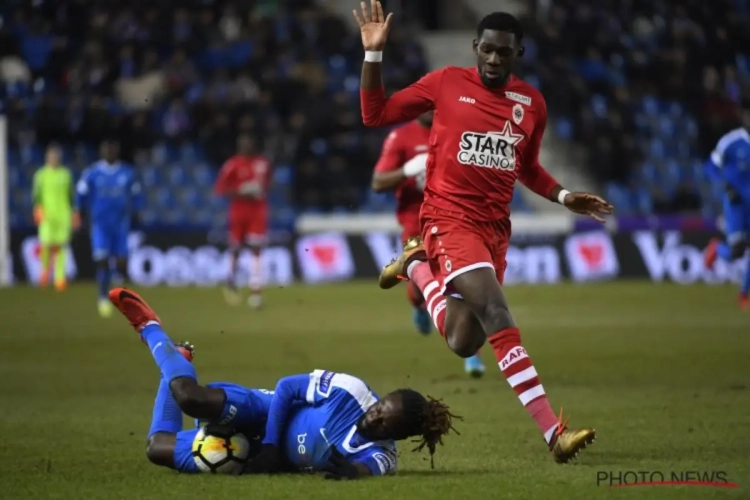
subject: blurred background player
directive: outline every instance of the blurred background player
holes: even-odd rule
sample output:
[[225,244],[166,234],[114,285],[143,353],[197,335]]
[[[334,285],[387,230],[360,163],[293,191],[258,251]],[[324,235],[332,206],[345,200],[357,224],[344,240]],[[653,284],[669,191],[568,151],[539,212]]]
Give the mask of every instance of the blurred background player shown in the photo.
[[[401,240],[403,244],[410,238],[421,234],[419,215],[424,196],[424,186],[428,146],[434,111],[429,111],[421,115],[415,120],[393,130],[384,141],[379,159],[373,173],[371,187],[374,192],[394,191],[397,202],[396,217],[402,229]],[[432,321],[421,291],[413,282],[409,282],[406,287],[409,300],[413,307],[413,321],[418,331],[423,334],[429,334],[432,330]],[[478,354],[464,360],[466,374],[480,378],[486,370]]]
[[248,134],[241,134],[237,139],[237,153],[224,163],[220,171],[215,187],[216,194],[231,198],[228,216],[231,257],[230,269],[225,288],[225,298],[231,304],[236,305],[241,301],[237,287],[237,277],[239,269],[239,255],[243,246],[249,247],[252,255],[249,284],[251,292],[247,303],[255,309],[262,305],[263,270],[262,265],[262,250],[267,243],[268,208],[266,198],[267,189],[270,181],[270,162],[258,152],[257,144],[255,138]]
[[105,141],[101,146],[101,158],[83,172],[77,184],[78,207],[87,213],[90,229],[93,259],[97,269],[98,299],[98,307],[100,315],[105,318],[111,315],[112,309],[107,295],[111,282],[113,261],[121,278],[127,277],[128,238],[132,219],[143,204],[142,190],[133,168],[119,160],[119,144],[114,141]]
[[182,412],[202,422],[217,423],[235,428],[251,439],[256,436],[263,437],[263,446],[256,458],[248,464],[247,472],[325,471],[334,479],[384,475],[395,472],[397,464],[395,441],[415,436],[420,437],[417,451],[427,448],[431,456],[444,435],[453,430],[452,419],[456,418],[445,404],[409,389],[400,389],[380,398],[361,380],[350,375],[321,370],[280,379],[274,391],[250,389],[231,383],[198,384],[196,371],[192,363],[194,348],[188,343],[174,344],[163,329],[155,312],[139,295],[129,290],[119,288],[109,291],[109,298],[140,335],[162,373],[154,407],[146,454],[152,463],[187,472],[198,472],[191,453],[193,440],[198,430],[182,431]]
[[[705,251],[705,263],[707,268],[713,268],[717,259],[730,262],[744,257],[748,246],[748,237],[750,233],[750,134],[747,129],[750,124],[750,110],[744,113],[744,126],[732,130],[720,138],[707,163],[708,176],[712,181],[720,184],[725,190],[723,201],[723,211],[726,240],[713,239]],[[739,304],[743,310],[750,310],[750,265],[748,265],[740,287]]]
[[65,290],[66,284],[66,271],[67,247],[70,241],[73,229],[77,229],[80,223],[79,214],[74,207],[75,201],[74,183],[71,172],[61,164],[62,154],[60,147],[54,144],[47,147],[44,165],[34,174],[33,181],[32,195],[34,210],[34,220],[38,227],[41,266],[40,285],[45,287],[49,282],[51,266],[54,270],[54,286],[59,291]]

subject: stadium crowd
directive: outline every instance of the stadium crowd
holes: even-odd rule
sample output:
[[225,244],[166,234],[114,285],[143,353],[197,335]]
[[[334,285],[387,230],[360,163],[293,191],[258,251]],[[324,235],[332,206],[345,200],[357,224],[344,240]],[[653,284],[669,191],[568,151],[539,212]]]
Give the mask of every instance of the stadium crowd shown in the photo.
[[[239,131],[255,134],[276,168],[270,198],[274,222],[291,221],[295,210],[374,210],[390,208],[389,198],[368,195],[368,180],[385,131],[362,128],[358,110],[358,72],[362,56],[359,35],[330,10],[309,0],[209,0],[193,4],[137,3],[113,7],[111,3],[62,0],[54,2],[2,2],[0,36],[0,103],[13,126],[9,130],[11,176],[13,225],[29,224],[31,211],[27,187],[45,144],[53,140],[64,144],[67,165],[78,171],[96,158],[98,141],[115,136],[122,144],[125,157],[139,166],[149,197],[144,223],[161,220],[207,224],[222,220],[223,201],[212,198],[206,187],[212,183],[218,166],[234,152],[234,138]],[[589,171],[606,186],[605,192],[622,213],[715,210],[718,196],[703,180],[703,161],[720,135],[739,123],[740,111],[750,98],[750,37],[746,29],[750,7],[748,0],[684,1],[646,0],[611,1],[553,0],[529,19],[523,75],[544,92],[552,115],[550,126],[558,136],[579,142],[589,151]],[[408,85],[427,71],[425,56],[408,23],[394,23],[385,80],[393,90]]]
[[[117,138],[122,144],[125,158],[139,165],[151,197],[146,222],[171,211],[178,215],[183,202],[192,207],[222,202],[192,185],[209,186],[218,167],[235,152],[235,138],[238,132],[250,132],[259,138],[265,153],[276,164],[276,190],[270,194],[272,205],[289,208],[293,199],[301,209],[344,209],[359,206],[385,132],[363,128],[358,110],[358,75],[362,51],[357,33],[324,7],[307,0],[200,2],[193,7],[162,4],[168,7],[130,5],[112,9],[110,3],[69,1],[45,2],[34,8],[13,8],[13,1],[0,8],[4,19],[0,31],[0,74],[5,84],[0,89],[0,99],[13,126],[10,131],[12,186],[27,186],[33,169],[40,165],[43,146],[53,140],[65,145],[67,165],[78,171],[96,158],[96,145],[105,138]],[[408,85],[427,71],[421,47],[397,28],[393,36],[394,48],[387,80],[395,89]],[[28,196],[17,195],[14,223],[24,222],[30,212]]]
[[679,212],[704,210],[708,214],[716,213],[721,191],[714,191],[705,180],[704,163],[720,136],[741,124],[742,109],[750,109],[750,3],[746,0],[687,1],[653,0],[602,1],[598,0],[552,0],[548,9],[538,10],[535,22],[531,23],[527,68],[545,95],[559,135],[579,141],[588,151],[590,173],[607,186],[606,193],[621,213]]

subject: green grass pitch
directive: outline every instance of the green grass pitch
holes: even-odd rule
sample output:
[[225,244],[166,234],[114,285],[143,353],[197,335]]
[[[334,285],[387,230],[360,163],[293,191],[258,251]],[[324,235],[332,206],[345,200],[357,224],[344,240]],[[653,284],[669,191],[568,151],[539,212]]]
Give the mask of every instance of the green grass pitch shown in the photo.
[[[357,374],[382,393],[405,386],[445,399],[465,420],[436,455],[436,469],[431,471],[426,456],[410,453],[410,442],[401,445],[399,474],[395,477],[346,483],[329,482],[315,476],[235,477],[181,475],[149,464],[143,451],[159,374],[147,349],[119,315],[105,321],[97,316],[93,285],[78,285],[63,293],[19,287],[0,292],[0,499],[59,499],[274,498],[431,499],[750,498],[750,316],[735,309],[735,288],[624,283],[580,286],[512,287],[507,291],[524,340],[554,406],[563,406],[573,425],[592,425],[599,431],[597,442],[583,453],[574,465],[554,465],[536,428],[496,368],[490,349],[482,353],[489,371],[483,380],[469,380],[462,373],[462,361],[451,353],[437,334],[423,338],[413,330],[403,288],[385,293],[369,282],[315,287],[298,286],[268,290],[265,311],[225,306],[219,289],[148,289],[143,292],[161,315],[165,328],[175,340],[190,340],[196,344],[196,365],[201,381],[224,380],[270,389],[279,377],[320,368]],[[723,471],[739,488],[711,488],[699,486],[615,488],[597,484],[598,472]]]

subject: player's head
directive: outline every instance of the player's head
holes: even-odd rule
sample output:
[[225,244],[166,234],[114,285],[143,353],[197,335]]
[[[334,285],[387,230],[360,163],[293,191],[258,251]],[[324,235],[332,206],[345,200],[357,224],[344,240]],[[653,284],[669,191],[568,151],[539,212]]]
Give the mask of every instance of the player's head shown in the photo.
[[45,154],[45,163],[50,166],[57,166],[61,164],[62,156],[62,151],[60,146],[54,143],[47,146]]
[[376,440],[383,440],[388,439],[401,440],[417,436],[419,445],[412,451],[420,451],[426,447],[429,451],[432,458],[438,444],[442,444],[442,437],[451,431],[457,432],[453,426],[453,420],[462,418],[451,413],[448,406],[441,401],[429,397],[425,397],[418,392],[410,389],[400,389],[387,395],[367,410],[358,423],[358,432],[367,439]]
[[109,163],[113,163],[117,161],[119,156],[119,145],[116,141],[110,140],[102,142],[100,149],[100,154],[103,159]]
[[240,155],[250,156],[256,152],[256,142],[253,136],[247,133],[243,133],[238,136],[237,141],[237,150]]
[[516,60],[523,55],[524,48],[521,44],[523,37],[523,30],[521,24],[513,15],[503,12],[494,12],[484,17],[477,26],[477,37],[473,42],[473,50],[477,57],[477,65],[482,82],[489,88],[496,88],[505,84],[510,76]]
[[423,126],[429,128],[432,126],[434,114],[434,111],[431,110],[420,115],[417,119],[418,122]]

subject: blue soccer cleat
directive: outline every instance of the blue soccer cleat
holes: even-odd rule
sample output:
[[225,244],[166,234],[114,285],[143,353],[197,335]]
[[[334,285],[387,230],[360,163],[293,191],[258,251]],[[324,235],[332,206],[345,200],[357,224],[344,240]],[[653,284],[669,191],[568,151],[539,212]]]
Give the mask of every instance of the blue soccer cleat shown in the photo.
[[430,334],[432,330],[432,319],[428,311],[421,307],[416,307],[413,311],[413,321],[418,331],[419,332],[424,335]]
[[475,355],[465,359],[465,372],[473,378],[480,378],[484,375],[485,367],[479,355]]

